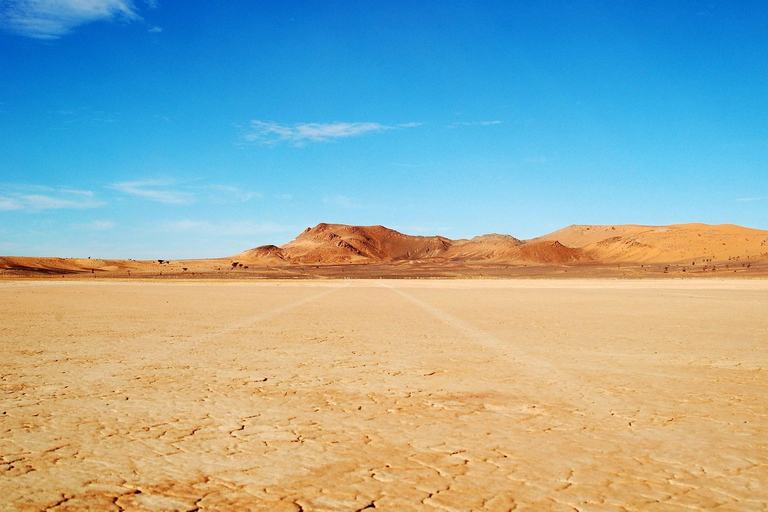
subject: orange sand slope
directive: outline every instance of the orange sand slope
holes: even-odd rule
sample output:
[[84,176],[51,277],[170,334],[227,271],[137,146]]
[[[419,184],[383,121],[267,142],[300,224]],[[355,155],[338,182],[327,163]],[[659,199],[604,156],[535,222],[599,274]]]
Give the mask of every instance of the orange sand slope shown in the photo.
[[2,377],[0,381],[0,510],[201,511],[464,511],[553,510],[616,511],[765,510],[768,502],[768,281],[480,280],[153,282],[61,280],[0,283]]
[[544,236],[541,240],[558,241],[566,246],[580,249],[595,260],[607,262],[633,262],[640,263],[681,262],[690,260],[725,261],[736,261],[768,258],[768,231],[757,230],[734,225],[681,224],[683,225],[657,226],[620,225],[616,226],[571,226]]

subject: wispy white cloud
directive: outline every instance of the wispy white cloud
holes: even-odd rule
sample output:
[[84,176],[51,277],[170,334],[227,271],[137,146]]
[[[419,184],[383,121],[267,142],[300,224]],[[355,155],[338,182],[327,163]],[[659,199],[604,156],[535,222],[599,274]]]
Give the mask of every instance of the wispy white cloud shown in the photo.
[[345,209],[359,209],[364,207],[356,201],[348,196],[342,195],[335,195],[333,196],[327,196],[323,198],[323,203],[332,206]]
[[385,125],[373,122],[347,122],[325,123],[306,123],[284,124],[254,120],[250,124],[250,132],[244,136],[245,140],[251,142],[259,142],[265,144],[273,144],[284,142],[300,145],[306,142],[326,142],[332,140],[357,136],[369,133],[420,126],[422,123],[405,123],[397,125]]
[[96,220],[83,224],[76,224],[75,227],[79,229],[90,231],[104,231],[109,230],[114,228],[116,224],[112,221],[102,220]]
[[746,198],[740,198],[736,199],[736,201],[741,202],[746,202],[759,201],[763,199],[762,197],[748,197]]
[[0,25],[7,30],[26,36],[39,39],[56,39],[67,34],[77,26],[96,21],[125,20],[130,21],[141,20],[140,16],[133,0],[0,0]]
[[175,184],[170,181],[151,180],[147,181],[141,181],[121,182],[112,184],[110,188],[117,190],[126,194],[161,203],[168,204],[188,204],[194,201],[195,197],[192,193],[171,188]]
[[74,189],[67,187],[63,187],[57,190],[63,194],[66,194],[78,196],[93,197],[95,192],[88,190]]
[[446,126],[449,128],[455,128],[465,126],[486,126],[499,125],[504,122],[500,120],[492,120],[488,121],[484,121],[464,122],[454,122]]
[[103,205],[103,202],[95,201],[88,199],[82,200],[72,199],[68,199],[46,195],[37,194],[21,195],[20,199],[24,201],[27,208],[34,210],[76,209],[84,209],[95,208]]
[[0,211],[5,211],[20,210],[24,208],[23,204],[17,198],[7,197],[0,197]]
[[170,179],[159,179],[157,180],[125,181],[111,184],[108,188],[133,196],[160,203],[182,205],[193,203],[226,204],[244,203],[264,197],[262,193],[237,186],[222,184],[209,184],[185,183]]
[[159,33],[163,32],[163,30],[162,28],[157,26],[152,26],[148,31],[148,32],[153,33]]
[[249,221],[214,222],[185,219],[177,221],[167,222],[160,225],[161,230],[173,233],[185,232],[186,233],[193,233],[199,236],[223,237],[228,236],[251,236],[278,233],[293,233],[299,230],[296,226],[288,226],[270,222],[260,223]]
[[105,205],[105,202],[95,199],[92,191],[63,188],[56,188],[39,186],[5,185],[0,188],[3,194],[0,198],[0,211],[35,211],[69,209],[85,209],[98,208]]
[[122,112],[98,110],[88,106],[82,106],[71,108],[63,108],[48,111],[49,129],[58,131],[69,129],[77,125],[82,125],[86,123],[98,124],[105,123],[111,124],[119,122],[123,117]]
[[259,192],[243,189],[239,187],[228,185],[222,185],[214,184],[206,187],[211,193],[211,201],[218,203],[244,203],[256,199],[262,198],[263,194]]

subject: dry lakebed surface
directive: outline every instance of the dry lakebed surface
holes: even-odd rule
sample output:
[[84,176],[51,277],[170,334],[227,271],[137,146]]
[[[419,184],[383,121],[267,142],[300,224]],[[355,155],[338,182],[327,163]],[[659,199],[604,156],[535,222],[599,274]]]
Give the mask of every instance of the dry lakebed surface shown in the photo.
[[358,280],[161,282],[143,281],[0,281],[0,510],[177,510],[352,511],[365,510],[767,510],[768,495],[768,280],[545,280]]

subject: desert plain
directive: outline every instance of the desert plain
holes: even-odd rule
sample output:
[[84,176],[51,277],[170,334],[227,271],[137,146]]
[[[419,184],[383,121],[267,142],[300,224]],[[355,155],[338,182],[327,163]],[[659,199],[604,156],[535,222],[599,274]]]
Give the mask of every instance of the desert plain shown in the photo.
[[185,281],[69,279],[0,281],[0,510],[255,510],[276,511],[367,510],[766,510],[768,491],[768,280],[704,279],[301,280]]

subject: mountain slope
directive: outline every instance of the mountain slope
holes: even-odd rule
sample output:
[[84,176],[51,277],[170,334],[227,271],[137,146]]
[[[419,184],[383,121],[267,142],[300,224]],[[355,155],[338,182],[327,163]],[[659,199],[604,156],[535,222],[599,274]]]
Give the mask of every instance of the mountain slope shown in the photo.
[[606,263],[632,262],[637,263],[665,263],[708,260],[715,261],[725,261],[768,257],[768,231],[759,230],[732,225],[682,224],[665,226],[647,226],[635,225],[597,226],[573,225],[541,237],[536,240],[549,241],[557,241],[569,247],[580,249],[587,255],[596,261]]
[[450,240],[439,236],[427,237],[406,235],[383,226],[353,226],[321,223],[313,228],[308,228],[294,240],[283,246],[283,252],[292,261],[333,263],[351,261],[375,261],[388,262],[400,260],[411,260],[437,256],[450,247]]
[[469,240],[460,240],[454,241],[451,247],[447,252],[446,257],[452,260],[463,261],[502,261],[515,259],[519,250],[518,249],[523,243],[522,241],[509,235],[493,234],[489,234],[475,237]]
[[403,261],[456,261],[510,263],[568,263],[590,260],[580,249],[565,248],[562,244],[543,241],[523,242],[509,235],[492,234],[479,236],[471,239],[453,240],[440,236],[410,236],[382,226],[355,226],[322,223],[312,228],[308,228],[292,241],[280,247],[272,246],[261,246],[233,256],[240,260],[273,264],[288,263],[303,264],[388,263]]

